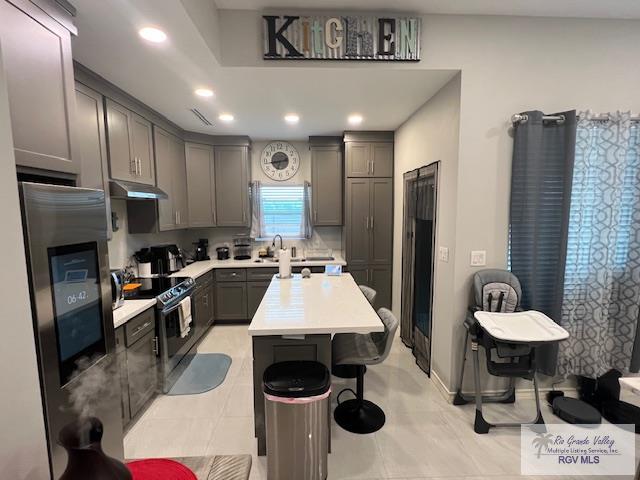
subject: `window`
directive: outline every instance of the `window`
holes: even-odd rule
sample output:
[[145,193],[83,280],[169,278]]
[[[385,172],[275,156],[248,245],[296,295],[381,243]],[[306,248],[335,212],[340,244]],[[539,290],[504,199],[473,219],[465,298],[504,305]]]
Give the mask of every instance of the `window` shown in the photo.
[[292,186],[268,185],[261,185],[259,194],[261,215],[259,237],[269,239],[278,234],[286,238],[305,238],[305,187],[301,185]]

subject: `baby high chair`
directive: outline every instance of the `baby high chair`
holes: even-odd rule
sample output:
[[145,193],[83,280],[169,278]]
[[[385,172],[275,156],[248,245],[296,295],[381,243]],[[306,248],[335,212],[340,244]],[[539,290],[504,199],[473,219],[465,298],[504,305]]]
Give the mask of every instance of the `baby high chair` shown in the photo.
[[[568,332],[542,313],[535,311],[522,311],[520,307],[522,291],[519,279],[509,271],[494,269],[478,271],[474,276],[473,285],[474,304],[470,307],[464,323],[467,331],[465,337],[459,387],[454,400],[454,405],[462,405],[475,401],[476,407],[474,431],[480,434],[488,433],[489,428],[507,426],[514,427],[526,424],[543,424],[536,373],[536,357],[537,347],[543,344],[554,343],[568,338]],[[482,410],[483,402],[515,403],[515,383],[517,378],[523,378],[533,382],[536,406],[536,416],[532,421],[517,423],[490,423],[485,420]],[[509,384],[504,394],[483,396],[480,385],[480,372],[479,347],[484,347],[488,373],[494,376],[509,378]],[[475,395],[466,395],[461,392],[466,359],[467,344],[471,338],[475,391]]]

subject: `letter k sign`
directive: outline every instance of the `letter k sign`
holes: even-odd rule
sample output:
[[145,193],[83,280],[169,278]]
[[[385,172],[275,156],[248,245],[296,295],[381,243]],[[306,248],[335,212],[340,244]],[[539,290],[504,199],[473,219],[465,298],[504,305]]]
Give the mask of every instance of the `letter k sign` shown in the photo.
[[297,16],[284,16],[285,21],[280,28],[276,30],[276,20],[280,18],[279,16],[263,16],[267,24],[268,50],[265,56],[272,57],[277,57],[281,56],[277,52],[277,42],[280,42],[287,51],[286,57],[301,57],[304,55],[297,50],[287,39],[283,34],[293,22],[300,18]]

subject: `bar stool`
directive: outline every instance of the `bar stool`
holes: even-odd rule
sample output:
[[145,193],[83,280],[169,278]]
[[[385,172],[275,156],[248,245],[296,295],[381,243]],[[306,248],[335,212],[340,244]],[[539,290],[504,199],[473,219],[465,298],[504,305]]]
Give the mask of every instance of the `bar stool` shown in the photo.
[[[350,432],[363,434],[372,433],[382,428],[385,422],[385,415],[382,409],[371,401],[364,399],[364,381],[365,365],[372,365],[382,363],[389,354],[399,322],[390,310],[381,307],[377,312],[384,325],[384,332],[365,334],[335,334],[332,343],[332,354],[337,364],[355,365],[357,369],[357,381],[356,392],[349,388],[342,390],[338,396],[338,405],[334,411],[334,419],[342,428]],[[346,391],[351,391],[357,397],[340,403],[340,396]]]
[[[337,377],[342,378],[348,379],[352,378],[356,378],[358,373],[356,365],[345,365],[343,364],[339,365],[334,362],[332,364],[332,374]],[[359,285],[359,287],[362,292],[372,306],[374,305],[377,294],[376,290],[372,288],[365,285]],[[366,365],[365,368],[365,373],[366,371]]]

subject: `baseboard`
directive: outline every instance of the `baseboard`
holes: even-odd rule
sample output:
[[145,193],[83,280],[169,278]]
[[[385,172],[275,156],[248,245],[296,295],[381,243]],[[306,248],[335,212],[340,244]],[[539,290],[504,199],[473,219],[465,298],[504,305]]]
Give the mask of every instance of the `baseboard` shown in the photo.
[[[431,374],[431,379],[438,390],[445,400],[452,403],[457,392],[449,390],[436,371],[432,369]],[[517,397],[525,399],[534,399],[534,388],[520,388],[516,388],[516,393]],[[578,393],[576,387],[567,388],[562,386],[561,390],[568,396],[577,397]],[[496,395],[504,393],[504,390],[483,390],[483,395]],[[554,389],[551,387],[545,387],[538,389],[543,399],[545,393]],[[471,391],[462,391],[466,395],[475,395],[475,392]]]

